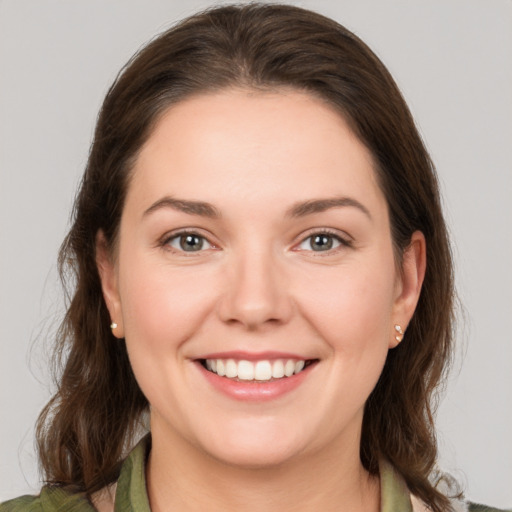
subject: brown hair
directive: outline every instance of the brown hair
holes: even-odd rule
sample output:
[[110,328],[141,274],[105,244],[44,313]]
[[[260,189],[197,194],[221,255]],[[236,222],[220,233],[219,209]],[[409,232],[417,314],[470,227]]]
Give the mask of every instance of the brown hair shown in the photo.
[[121,460],[132,443],[141,415],[149,406],[132,373],[124,343],[115,341],[109,327],[110,319],[103,297],[95,261],[95,242],[98,231],[102,229],[110,249],[114,248],[132,165],[160,116],[169,106],[193,94],[235,86],[263,89],[290,87],[317,95],[339,111],[373,155],[377,174],[388,203],[394,245],[398,257],[409,244],[413,231],[420,230],[426,237],[428,266],[418,306],[402,343],[388,354],[384,370],[365,407],[360,454],[363,464],[373,475],[378,473],[378,459],[385,456],[404,477],[410,490],[436,511],[450,509],[447,500],[428,481],[437,455],[433,421],[435,395],[451,357],[452,336],[453,284],[451,257],[434,168],[399,90],[385,67],[365,44],[344,27],[316,13],[286,5],[250,4],[243,6],[223,6],[192,16],[153,40],[126,65],[107,94],[99,116],[88,163],[75,204],[74,223],[61,248],[59,263],[63,281],[72,276],[74,291],[60,331],[57,353],[65,358],[57,392],[41,414],[38,424],[39,457],[48,482],[91,494],[117,478]]

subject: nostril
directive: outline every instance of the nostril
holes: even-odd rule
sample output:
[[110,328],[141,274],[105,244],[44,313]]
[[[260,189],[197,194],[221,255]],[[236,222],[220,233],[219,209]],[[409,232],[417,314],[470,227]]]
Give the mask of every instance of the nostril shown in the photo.
[[289,303],[288,288],[284,279],[285,274],[279,270],[270,255],[261,254],[261,247],[253,249],[252,253],[246,256],[238,254],[236,259],[233,263],[230,277],[226,284],[225,292],[219,297],[218,312],[222,321],[232,325],[240,324],[251,330],[255,330],[264,325],[278,325],[288,321],[292,309]]

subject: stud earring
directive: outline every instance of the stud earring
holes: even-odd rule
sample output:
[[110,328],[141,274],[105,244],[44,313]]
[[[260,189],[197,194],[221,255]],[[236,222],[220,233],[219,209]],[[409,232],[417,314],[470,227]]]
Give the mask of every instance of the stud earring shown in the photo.
[[397,334],[395,335],[395,339],[399,344],[403,339],[404,333],[401,326],[397,324],[396,323],[394,327]]
[[118,324],[114,322],[112,322],[110,326],[111,329],[113,330],[117,328],[118,326]]

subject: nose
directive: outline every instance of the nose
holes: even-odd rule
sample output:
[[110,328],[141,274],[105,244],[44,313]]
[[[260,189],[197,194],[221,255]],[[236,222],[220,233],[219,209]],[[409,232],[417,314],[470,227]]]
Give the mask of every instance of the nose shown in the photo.
[[278,258],[269,251],[271,250],[248,250],[234,258],[230,263],[223,293],[218,306],[219,316],[223,322],[240,325],[249,330],[256,330],[272,324],[277,325],[286,323],[290,318],[293,309],[286,276],[283,267],[283,262],[278,262]]

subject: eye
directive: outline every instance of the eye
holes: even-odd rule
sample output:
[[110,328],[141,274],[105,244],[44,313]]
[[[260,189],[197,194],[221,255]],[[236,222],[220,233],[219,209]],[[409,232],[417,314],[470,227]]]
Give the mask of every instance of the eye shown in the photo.
[[212,244],[204,237],[195,233],[180,233],[173,236],[165,241],[165,245],[169,246],[176,250],[186,252],[198,252],[207,249],[213,248]]
[[325,232],[315,233],[306,238],[298,245],[298,249],[301,250],[319,252],[324,252],[332,250],[344,245],[349,245],[349,243],[336,235]]

